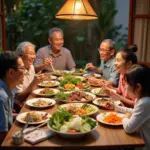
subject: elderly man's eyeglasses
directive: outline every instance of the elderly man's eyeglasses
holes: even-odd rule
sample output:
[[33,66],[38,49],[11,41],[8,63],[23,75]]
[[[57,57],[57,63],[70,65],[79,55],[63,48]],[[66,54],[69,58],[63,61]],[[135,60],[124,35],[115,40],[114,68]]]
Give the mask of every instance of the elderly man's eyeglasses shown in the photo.
[[102,49],[98,48],[98,52],[101,53],[99,52],[104,52],[105,53],[110,52],[110,50]]

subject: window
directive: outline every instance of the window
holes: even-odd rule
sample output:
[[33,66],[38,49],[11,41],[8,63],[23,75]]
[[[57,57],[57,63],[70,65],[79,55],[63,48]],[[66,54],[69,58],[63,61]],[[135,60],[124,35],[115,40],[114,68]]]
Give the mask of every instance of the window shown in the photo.
[[150,42],[149,44],[150,38],[150,1],[148,0],[130,0],[130,6],[129,23],[129,31],[128,35],[129,35],[128,43],[129,45],[134,44],[136,44],[138,48],[137,55],[139,61],[146,62],[150,62]]

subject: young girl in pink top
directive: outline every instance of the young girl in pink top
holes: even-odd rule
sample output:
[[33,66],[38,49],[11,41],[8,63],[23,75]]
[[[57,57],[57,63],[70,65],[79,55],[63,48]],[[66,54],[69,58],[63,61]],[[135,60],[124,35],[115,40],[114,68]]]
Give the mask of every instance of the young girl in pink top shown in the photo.
[[136,45],[133,45],[126,49],[120,49],[117,53],[115,57],[115,61],[114,65],[115,65],[116,72],[120,73],[119,85],[115,92],[111,90],[109,90],[109,96],[113,98],[111,99],[118,100],[119,100],[124,103],[124,105],[129,107],[133,107],[135,103],[135,98],[130,96],[127,91],[126,86],[126,84],[124,76],[125,74],[132,65],[137,63],[137,58],[135,54],[135,53],[137,50],[137,49]]

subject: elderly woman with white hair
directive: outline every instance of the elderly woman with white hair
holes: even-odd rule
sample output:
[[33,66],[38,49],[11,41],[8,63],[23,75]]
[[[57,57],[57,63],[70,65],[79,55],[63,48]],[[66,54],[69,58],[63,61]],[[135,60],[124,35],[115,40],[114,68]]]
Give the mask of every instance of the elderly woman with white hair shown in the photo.
[[19,44],[16,50],[16,53],[21,57],[23,61],[25,66],[24,79],[23,83],[17,86],[15,92],[15,104],[21,104],[28,96],[37,85],[40,82],[44,79],[44,75],[42,74],[35,74],[35,70],[33,64],[34,61],[36,56],[35,53],[35,45],[27,41],[26,41]]

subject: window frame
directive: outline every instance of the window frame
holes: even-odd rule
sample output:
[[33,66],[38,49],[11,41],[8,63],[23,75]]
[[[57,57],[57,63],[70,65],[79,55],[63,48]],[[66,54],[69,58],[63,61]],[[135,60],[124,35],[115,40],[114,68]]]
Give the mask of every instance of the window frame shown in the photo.
[[150,19],[150,14],[142,14],[136,13],[136,0],[130,0],[129,15],[129,23],[128,28],[129,26],[128,31],[128,45],[130,45],[135,44],[133,42],[134,38],[134,34],[135,20],[140,18],[141,19]]
[[6,30],[5,17],[6,16],[5,13],[4,4],[4,0],[0,0],[1,5],[0,6],[1,6],[0,13],[0,19],[2,22],[2,27],[1,25],[2,31],[2,48],[4,52],[6,49]]

